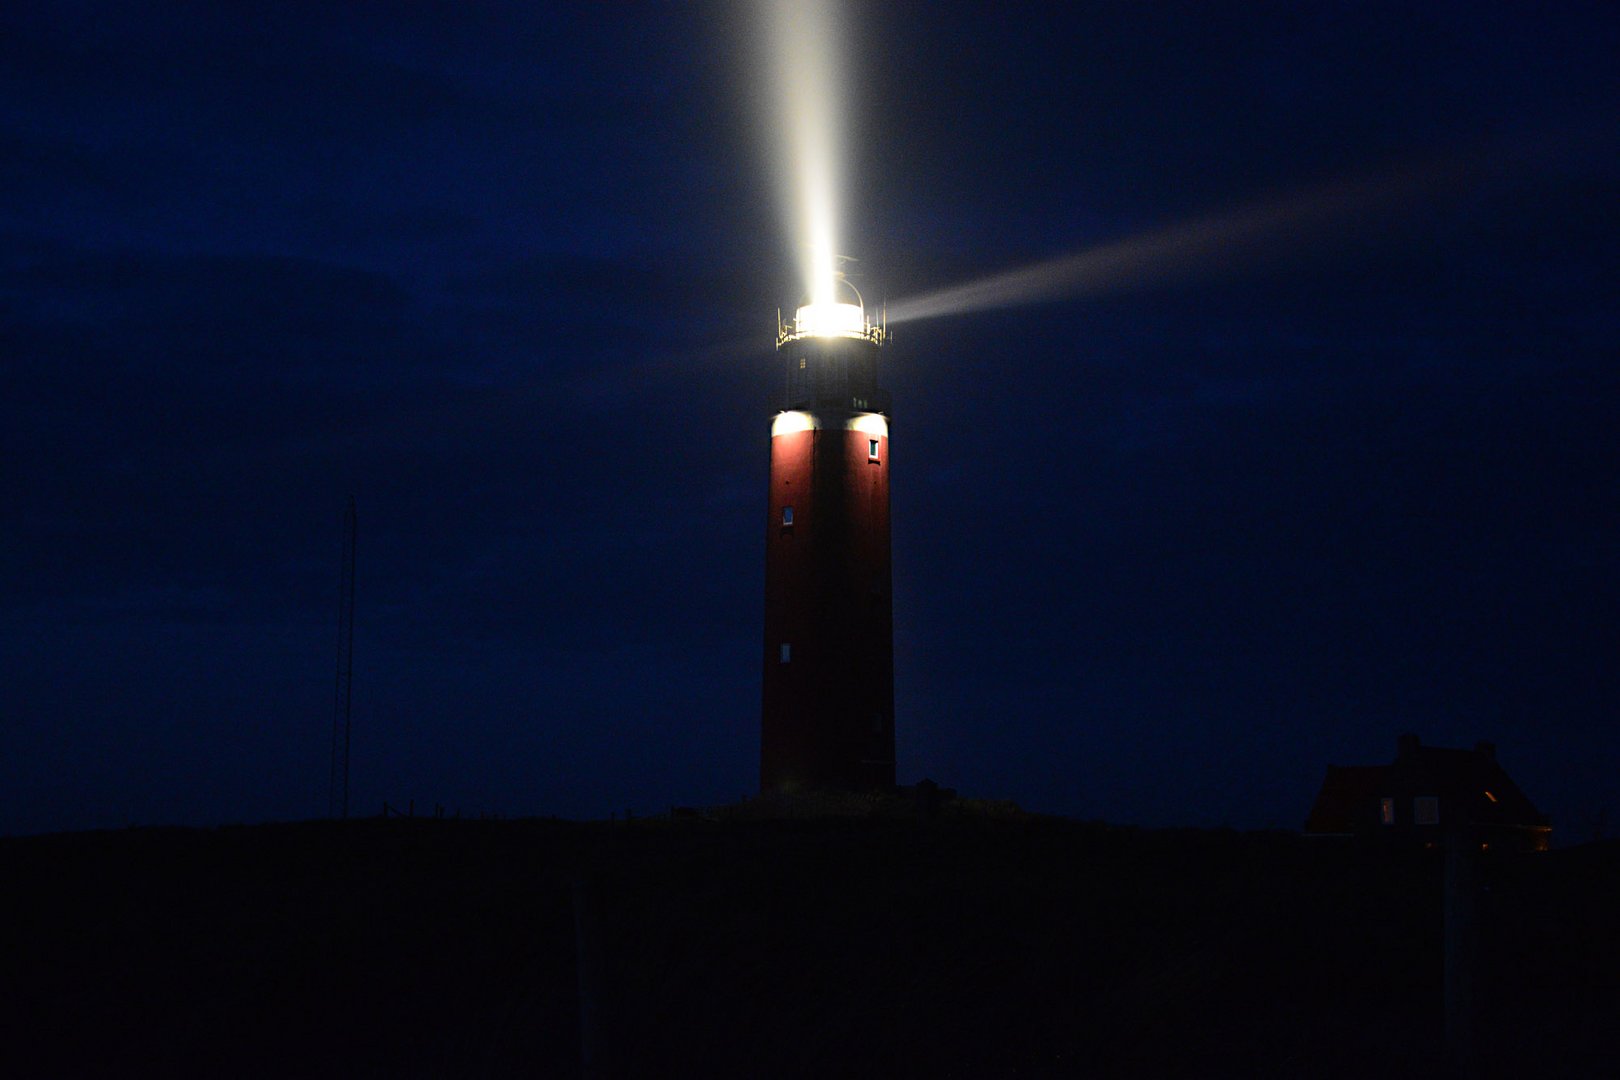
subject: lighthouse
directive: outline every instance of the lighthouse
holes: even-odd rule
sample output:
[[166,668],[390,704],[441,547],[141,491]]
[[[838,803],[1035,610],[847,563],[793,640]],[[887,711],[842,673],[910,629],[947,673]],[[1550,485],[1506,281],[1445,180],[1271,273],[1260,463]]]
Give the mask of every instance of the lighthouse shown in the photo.
[[799,306],[791,324],[778,319],[777,354],[782,373],[782,398],[771,422],[766,561],[761,758],[761,790],[766,792],[881,791],[894,786],[895,760],[889,486],[890,419],[887,396],[878,386],[878,364],[887,329],[869,317],[858,291],[840,275],[837,298]]

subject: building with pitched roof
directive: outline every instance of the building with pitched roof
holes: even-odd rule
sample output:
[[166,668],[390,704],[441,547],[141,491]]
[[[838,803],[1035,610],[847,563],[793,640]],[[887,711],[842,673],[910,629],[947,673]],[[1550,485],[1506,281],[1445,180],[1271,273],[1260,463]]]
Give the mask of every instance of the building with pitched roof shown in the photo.
[[1494,744],[1481,740],[1472,750],[1424,746],[1415,734],[1400,736],[1394,761],[1386,765],[1329,767],[1305,826],[1306,835],[1359,837],[1407,846],[1437,847],[1454,838],[1489,850],[1546,851],[1550,843],[1551,824],[1497,762]]

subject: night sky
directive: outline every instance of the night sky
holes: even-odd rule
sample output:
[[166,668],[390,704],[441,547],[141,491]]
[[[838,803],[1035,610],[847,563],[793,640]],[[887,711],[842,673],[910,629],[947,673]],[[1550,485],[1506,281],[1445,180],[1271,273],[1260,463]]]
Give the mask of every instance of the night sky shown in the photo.
[[[11,2],[0,19],[0,832],[313,818],[327,809],[342,506],[353,493],[359,512],[352,803],[583,818],[734,800],[757,786],[765,503],[776,312],[803,292],[772,169],[767,57],[744,5],[39,4]],[[1620,828],[1617,361],[1620,357],[1620,20],[1611,4],[1360,4],[848,5],[850,95],[842,241],[868,299],[902,298],[1360,176],[1417,176],[1400,195],[1200,261],[1051,301],[899,325],[883,362],[891,395],[899,774],[1048,812],[1148,825],[1299,827],[1327,765],[1387,762],[1403,730],[1445,746],[1487,739],[1566,844],[1588,838],[1599,812]]]

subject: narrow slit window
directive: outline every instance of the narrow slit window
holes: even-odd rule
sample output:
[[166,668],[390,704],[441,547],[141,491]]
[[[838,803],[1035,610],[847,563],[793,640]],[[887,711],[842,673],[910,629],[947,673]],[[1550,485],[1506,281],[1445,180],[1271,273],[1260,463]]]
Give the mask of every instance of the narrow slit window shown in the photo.
[[1380,799],[1380,823],[1384,825],[1393,825],[1395,818],[1395,799],[1388,797]]
[[792,648],[791,643],[780,643],[779,652],[779,662],[785,664],[791,662],[791,656]]
[[874,461],[879,460],[879,440],[874,438],[868,440],[869,446],[869,460]]
[[794,523],[794,510],[792,506],[783,506],[781,514],[781,524],[784,526],[792,526]]

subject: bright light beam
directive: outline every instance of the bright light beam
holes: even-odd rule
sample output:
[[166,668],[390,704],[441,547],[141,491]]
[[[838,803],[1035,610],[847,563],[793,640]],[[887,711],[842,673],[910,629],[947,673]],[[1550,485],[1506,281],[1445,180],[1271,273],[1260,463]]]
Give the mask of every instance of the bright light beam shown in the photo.
[[838,187],[838,148],[841,136],[839,88],[841,84],[839,33],[833,0],[762,0],[770,65],[774,73],[777,111],[774,122],[786,168],[783,178],[792,220],[791,227],[799,245],[806,290],[812,305],[830,305],[836,302]]
[[1317,187],[1282,198],[1164,228],[888,304],[888,324],[1092,295],[1160,281],[1231,269],[1242,263],[1275,254],[1304,235],[1339,225],[1427,190],[1458,174],[1457,161],[1391,171]]

